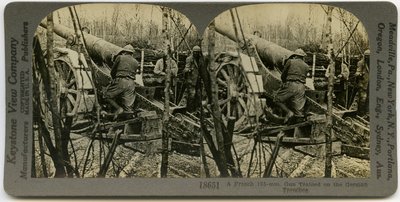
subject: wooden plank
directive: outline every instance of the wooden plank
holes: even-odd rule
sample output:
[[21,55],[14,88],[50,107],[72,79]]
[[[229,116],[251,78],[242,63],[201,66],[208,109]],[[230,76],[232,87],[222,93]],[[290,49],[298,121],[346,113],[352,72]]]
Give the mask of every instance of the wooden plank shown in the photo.
[[363,159],[370,159],[370,148],[364,147],[353,146],[351,145],[346,144],[342,144],[341,148],[342,150],[342,154],[346,154],[348,156]]
[[[287,137],[283,137],[282,142],[283,143],[290,143],[307,144],[313,144],[322,143],[317,141],[309,138],[301,138]],[[276,142],[277,138],[278,137],[272,137],[264,136],[266,137],[262,137],[262,141],[265,142]]]
[[272,130],[268,129],[265,129],[259,132],[263,136],[272,134],[282,131],[290,130],[296,128],[296,127],[300,127],[308,125],[312,123],[312,121],[306,121],[304,122],[295,124],[281,127],[282,128],[270,129]]
[[[319,144],[305,145],[299,145],[294,147],[294,150],[311,156],[314,157],[324,158],[325,157],[326,149],[326,145],[323,143]],[[342,143],[340,141],[338,142],[332,142],[332,154],[333,156],[342,154],[341,153],[341,147]]]

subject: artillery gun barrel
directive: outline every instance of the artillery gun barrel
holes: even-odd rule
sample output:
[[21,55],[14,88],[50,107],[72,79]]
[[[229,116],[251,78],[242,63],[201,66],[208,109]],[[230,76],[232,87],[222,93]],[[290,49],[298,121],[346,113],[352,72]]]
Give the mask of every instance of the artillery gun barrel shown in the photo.
[[[295,52],[289,50],[274,43],[254,35],[244,33],[244,37],[246,41],[250,41],[255,46],[260,58],[265,66],[269,68],[278,67],[281,71],[283,68],[283,60],[287,58]],[[219,23],[216,23],[215,29],[219,33],[224,36],[225,36],[234,41],[236,41],[235,33],[233,27]],[[241,33],[239,33],[239,40],[243,45],[243,39]]]
[[[110,66],[112,66],[112,56],[124,49],[120,47],[103,39],[97,37],[93,35],[83,32],[86,44],[86,47],[90,56],[96,61],[101,61],[105,63]],[[74,30],[60,24],[54,24],[54,29],[53,29],[56,34],[65,39],[69,39],[67,38],[75,35],[75,31]],[[44,23],[40,23],[40,26],[47,28],[46,24]]]

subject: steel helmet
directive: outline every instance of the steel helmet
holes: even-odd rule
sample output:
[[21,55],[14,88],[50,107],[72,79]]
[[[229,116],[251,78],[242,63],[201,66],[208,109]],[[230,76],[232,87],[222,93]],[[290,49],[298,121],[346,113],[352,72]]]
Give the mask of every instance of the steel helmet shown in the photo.
[[195,52],[200,52],[201,50],[201,48],[200,47],[196,45],[196,46],[193,47],[192,51]]
[[300,49],[295,50],[294,55],[302,56],[302,57],[306,56],[306,54],[303,50],[299,48]]
[[129,44],[123,47],[124,51],[134,53],[134,49],[132,45]]
[[364,55],[369,56],[370,54],[370,50],[368,48],[364,53]]

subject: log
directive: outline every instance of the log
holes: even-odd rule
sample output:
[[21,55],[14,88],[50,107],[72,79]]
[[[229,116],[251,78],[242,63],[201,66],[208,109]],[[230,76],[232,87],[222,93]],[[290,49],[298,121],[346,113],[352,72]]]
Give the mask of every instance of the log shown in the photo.
[[342,144],[341,148],[342,152],[342,154],[346,154],[348,156],[363,159],[370,159],[370,149],[366,147],[362,147],[354,146],[346,144]]

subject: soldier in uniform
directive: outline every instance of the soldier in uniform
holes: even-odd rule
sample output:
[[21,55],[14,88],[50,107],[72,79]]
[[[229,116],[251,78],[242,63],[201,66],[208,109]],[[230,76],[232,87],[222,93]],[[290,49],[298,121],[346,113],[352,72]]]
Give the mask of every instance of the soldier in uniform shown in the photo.
[[171,70],[171,76],[176,77],[178,72],[178,67],[176,62],[171,58],[169,54],[165,53],[164,53],[162,58],[157,61],[154,69],[153,72],[158,75],[165,75],[166,73],[166,66],[169,66]]
[[105,92],[104,97],[108,103],[117,110],[113,113],[114,119],[118,117],[118,115],[124,112],[131,112],[131,107],[135,100],[135,75],[139,65],[137,61],[133,56],[134,50],[131,45],[126,45],[114,58],[114,63],[111,71],[112,83],[108,87]]
[[[333,96],[337,103],[343,107],[347,107],[347,97],[348,83],[350,72],[348,67],[346,63],[344,62],[342,53],[341,55],[340,53],[335,59],[334,78],[335,81],[334,86],[334,92]],[[329,79],[330,68],[333,66],[329,65],[325,73],[325,77]]]
[[366,50],[364,53],[364,57],[357,63],[357,70],[355,74],[356,78],[357,78],[358,92],[358,115],[362,117],[366,116],[368,112],[368,100],[369,80],[369,66],[370,50]]
[[200,97],[200,93],[202,93],[202,88],[200,88],[200,82],[204,83],[204,87],[206,90],[209,101],[211,97],[211,89],[209,86],[210,82],[209,81],[209,73],[207,69],[208,63],[206,59],[203,55],[200,46],[194,46],[192,50],[192,54],[186,59],[186,63],[185,67],[183,71],[185,73],[186,85],[186,107],[188,112],[194,112],[198,108],[201,103]]
[[286,114],[284,119],[284,123],[286,123],[293,117],[297,119],[303,118],[304,114],[303,110],[305,105],[306,100],[305,93],[305,88],[306,78],[309,68],[309,66],[305,63],[303,59],[306,54],[302,49],[298,49],[285,61],[284,68],[281,75],[281,79],[283,83],[276,93],[274,97],[274,101]]

